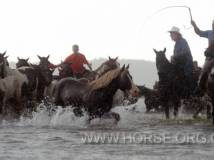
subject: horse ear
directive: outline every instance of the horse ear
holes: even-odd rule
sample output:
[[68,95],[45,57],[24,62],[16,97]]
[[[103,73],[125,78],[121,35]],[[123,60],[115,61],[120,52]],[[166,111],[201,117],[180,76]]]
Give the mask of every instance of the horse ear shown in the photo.
[[117,61],[119,57],[118,56],[113,60],[116,61]]
[[153,48],[153,50],[157,55],[158,53],[158,51],[157,50]]
[[29,58],[27,58],[26,60],[28,63]]
[[5,56],[7,57],[3,57],[6,59],[10,56]]
[[7,51],[6,50],[3,54],[4,57],[5,55]]
[[42,56],[41,58],[38,54],[37,56],[41,61],[42,58]]
[[109,60],[113,60],[112,59],[109,55],[108,59],[109,57]]
[[18,61],[20,61],[20,59],[21,58],[17,57]]
[[165,53],[166,52],[166,48],[164,48],[163,52]]
[[124,71],[125,69],[125,63],[121,69],[121,71]]
[[48,60],[50,56],[49,54],[46,58]]
[[130,66],[129,67],[129,63],[126,67],[127,71],[128,70]]

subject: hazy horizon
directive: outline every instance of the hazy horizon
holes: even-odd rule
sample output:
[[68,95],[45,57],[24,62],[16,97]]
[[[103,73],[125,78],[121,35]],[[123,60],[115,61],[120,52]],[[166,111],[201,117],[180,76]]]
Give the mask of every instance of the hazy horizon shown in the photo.
[[209,0],[205,2],[201,0],[196,1],[190,0],[152,0],[148,1],[136,0],[73,0],[18,0],[10,0],[6,1],[0,1],[0,13],[1,23],[0,32],[1,36],[0,41],[0,52],[7,50],[10,61],[16,61],[17,56],[24,58],[30,57],[32,61],[37,61],[37,54],[44,56],[51,55],[50,59],[53,63],[57,63],[62,60],[71,53],[73,44],[79,44],[80,48],[80,52],[86,55],[87,59],[91,60],[98,57],[118,56],[122,59],[141,59],[155,62],[155,55],[152,48],[160,49],[167,48],[166,56],[169,58],[172,54],[174,44],[171,40],[168,31],[172,26],[176,26],[180,27],[182,33],[189,43],[194,59],[198,61],[201,66],[204,61],[204,57],[203,53],[208,44],[206,39],[198,37],[194,32],[190,24],[190,16],[187,8],[171,8],[157,13],[157,11],[168,6],[187,6],[191,8],[193,18],[202,30],[207,30],[211,29],[211,24],[214,17],[209,13],[213,13],[213,1]]

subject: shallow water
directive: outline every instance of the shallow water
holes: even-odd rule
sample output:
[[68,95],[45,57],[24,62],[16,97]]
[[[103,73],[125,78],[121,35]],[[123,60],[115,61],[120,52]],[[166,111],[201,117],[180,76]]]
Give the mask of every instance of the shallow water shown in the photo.
[[[101,120],[97,119],[93,121],[91,125],[87,125],[86,121],[87,116],[80,118],[75,117],[70,109],[65,110],[59,107],[55,113],[50,113],[44,109],[34,113],[33,118],[21,118],[20,120],[12,121],[2,121],[0,125],[0,160],[30,160],[46,160],[48,159],[55,160],[64,159],[62,160],[73,159],[97,160],[108,159],[123,160],[134,159],[132,160],[144,159],[161,160],[172,159],[176,160],[178,159],[187,160],[192,159],[196,160],[201,159],[214,159],[214,142],[213,138],[214,128],[208,121],[192,121],[188,115],[180,115],[180,118],[176,120],[164,121],[164,114],[145,114],[145,110],[143,100],[139,100],[139,102],[135,105],[124,107],[117,107],[113,110],[121,115],[121,120],[116,126],[112,120]],[[104,141],[83,142],[89,135],[97,137],[104,137]],[[115,136],[119,137],[119,141],[110,141],[106,137],[113,137]],[[150,136],[153,135],[159,136],[159,142],[153,140]],[[177,137],[177,140],[167,140],[166,135],[170,138]],[[202,138],[206,137],[206,141]],[[196,139],[191,139],[192,136]]]

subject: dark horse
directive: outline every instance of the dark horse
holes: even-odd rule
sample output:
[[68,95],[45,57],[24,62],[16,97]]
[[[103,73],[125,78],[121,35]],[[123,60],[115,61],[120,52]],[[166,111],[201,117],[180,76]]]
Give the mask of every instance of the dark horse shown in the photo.
[[158,73],[159,78],[158,89],[160,97],[161,106],[163,106],[165,111],[166,118],[169,119],[170,111],[169,113],[169,108],[170,104],[173,105],[174,109],[174,115],[176,118],[178,111],[178,109],[180,105],[180,100],[186,96],[186,87],[184,73],[180,70],[174,64],[170,63],[166,57],[165,52],[166,52],[166,48],[162,51],[157,51],[154,49],[155,54],[156,52],[156,65]]
[[73,77],[73,75],[74,77],[73,72],[71,68],[71,63],[64,62],[61,62],[60,66],[59,64],[59,79],[60,79],[68,77]]
[[[212,67],[212,68],[209,73],[208,77],[207,86],[207,90],[208,94],[210,97],[212,101],[212,107],[213,105],[212,114],[212,120],[214,125],[214,66],[209,66],[211,67]],[[211,44],[207,49],[205,52],[205,54],[207,57],[214,58],[214,44]],[[214,64],[210,64],[213,65],[214,65]]]
[[158,90],[154,89],[147,88],[146,86],[136,86],[139,88],[140,92],[140,96],[143,96],[145,98],[144,102],[146,106],[146,111],[149,112],[152,110],[157,111],[157,112],[162,111],[162,107],[160,103],[160,100]]
[[[134,84],[128,70],[128,66],[126,67],[124,66],[120,69],[116,69],[109,71],[99,78],[89,83],[84,83],[74,79],[70,78],[65,78],[60,81],[59,82],[56,87],[55,97],[55,101],[56,105],[60,105],[64,106],[71,105],[75,108],[74,112],[77,116],[81,112],[81,108],[85,109],[89,116],[89,121],[97,117],[101,118],[106,114],[110,113],[110,111],[113,106],[113,97],[116,91],[119,89],[126,92],[130,92],[130,94],[134,96],[138,95],[139,90]],[[117,113],[113,113],[108,115],[112,115],[118,122],[120,117]]]
[[25,67],[29,67],[30,65],[28,62],[29,58],[25,59],[24,59],[17,57],[18,61],[16,64],[16,68]]
[[28,79],[28,85],[27,83],[24,92],[24,94],[27,94],[28,98],[29,98],[33,99],[34,97],[37,101],[41,101],[43,98],[44,91],[45,87],[49,85],[51,83],[52,79],[52,74],[53,70],[50,69],[49,66],[50,63],[48,59],[50,57],[42,57],[38,56],[38,57],[40,60],[39,64],[37,65],[32,64],[28,67],[20,67],[18,68],[19,72],[20,72],[26,75]]

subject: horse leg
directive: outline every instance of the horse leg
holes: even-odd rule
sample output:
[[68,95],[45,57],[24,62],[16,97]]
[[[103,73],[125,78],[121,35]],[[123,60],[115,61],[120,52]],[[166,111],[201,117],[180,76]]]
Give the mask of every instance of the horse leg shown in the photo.
[[197,118],[198,114],[202,111],[203,107],[200,103],[199,105],[200,105],[198,109],[196,111],[193,116],[194,119]]
[[214,99],[212,99],[212,122],[214,126]]
[[114,118],[115,120],[115,122],[113,123],[117,124],[120,120],[120,115],[117,113],[113,112],[109,112],[107,113],[106,113],[101,117],[106,118]]
[[120,115],[118,113],[112,112],[111,111],[112,118],[113,116],[115,120],[115,124],[117,124],[120,120]]
[[181,102],[177,99],[178,100],[175,100],[173,104],[174,106],[174,117],[176,118],[178,114],[178,110],[180,103]]
[[6,104],[7,100],[5,96],[3,99],[2,112],[3,115],[6,115],[7,111],[6,110],[6,106],[7,102]]
[[75,107],[73,110],[74,113],[76,117],[82,117],[83,116],[83,112],[82,111],[79,107]]
[[170,118],[169,105],[170,104],[166,103],[163,105],[165,107],[165,111],[166,119],[168,120]]
[[211,105],[209,104],[207,104],[207,119],[211,119],[212,115],[211,110]]

